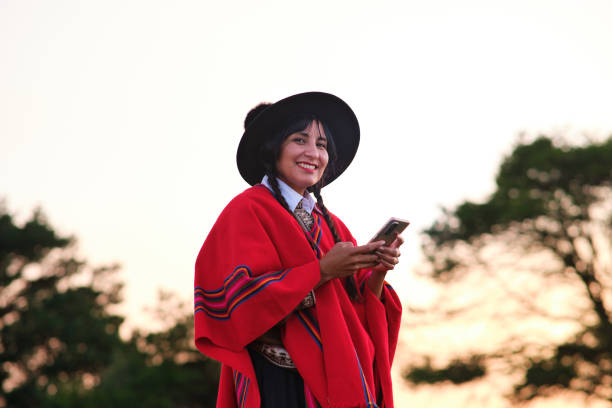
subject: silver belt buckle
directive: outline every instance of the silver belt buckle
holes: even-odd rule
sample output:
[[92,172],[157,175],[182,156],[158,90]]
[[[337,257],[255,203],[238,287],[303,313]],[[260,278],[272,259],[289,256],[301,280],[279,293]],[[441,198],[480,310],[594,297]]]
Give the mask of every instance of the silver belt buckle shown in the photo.
[[288,352],[284,347],[257,342],[253,344],[255,351],[259,352],[264,358],[274,365],[278,367],[289,369],[294,369],[296,368],[291,357]]

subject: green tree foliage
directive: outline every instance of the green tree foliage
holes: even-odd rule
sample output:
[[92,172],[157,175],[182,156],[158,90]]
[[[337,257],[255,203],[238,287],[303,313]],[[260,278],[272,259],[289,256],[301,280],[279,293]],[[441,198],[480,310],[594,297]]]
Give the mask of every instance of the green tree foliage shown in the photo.
[[[511,374],[517,380],[510,396],[516,401],[525,401],[562,390],[583,393],[591,397],[612,401],[612,227],[612,138],[579,146],[556,143],[545,136],[534,141],[520,143],[502,163],[497,176],[495,192],[484,203],[464,202],[452,210],[444,210],[441,218],[425,231],[424,253],[429,261],[432,278],[448,287],[473,278],[497,280],[504,296],[493,299],[491,293],[481,294],[503,311],[496,315],[518,319],[530,319],[543,329],[565,323],[565,336],[533,337],[510,335],[493,349],[464,352],[445,367],[434,368],[429,361],[406,368],[405,379],[415,384],[449,381],[460,383],[480,378],[494,367]],[[459,315],[473,313],[477,304],[454,312]],[[477,293],[479,287],[475,284],[470,290]],[[504,306],[513,301],[513,308]]]
[[171,320],[171,325],[167,330],[146,334],[135,332],[130,340],[116,350],[111,365],[101,373],[97,386],[85,392],[71,388],[66,388],[48,399],[47,408],[102,408],[107,407],[190,408],[215,407],[219,373],[219,364],[202,356],[193,346],[193,313],[180,313],[184,308],[171,305],[167,297],[159,304],[173,307],[165,310],[165,321]]
[[167,292],[160,292],[159,300],[154,311],[155,320],[166,326],[165,330],[150,333],[134,332],[131,339],[113,365],[103,374],[100,386],[88,395],[86,407],[132,407],[137,406],[161,408],[195,408],[215,406],[219,374],[219,364],[210,359],[206,358],[195,349],[193,342],[194,334],[193,312],[174,296]]
[[[99,285],[100,281],[115,271],[117,267],[89,268],[85,263],[70,256],[68,248],[73,239],[58,236],[38,210],[23,226],[16,225],[11,215],[0,208],[0,379],[2,383],[2,403],[11,407],[26,407],[41,406],[46,396],[69,384],[78,384],[84,376],[96,374],[110,364],[113,350],[119,342],[118,329],[123,319],[108,312],[108,307],[118,302],[119,284]],[[89,284],[76,284],[76,278],[89,279]]]
[[58,236],[39,211],[20,226],[4,207],[0,208],[0,406],[13,407],[85,408],[102,407],[213,407],[215,403],[218,374],[218,364],[200,355],[193,346],[193,318],[183,305],[173,302],[173,297],[165,294],[159,302],[157,320],[162,319],[167,329],[147,334],[136,332],[127,341],[120,338],[118,330],[124,318],[110,311],[120,302],[121,283],[116,278],[117,266],[93,268],[73,256],[73,238]]

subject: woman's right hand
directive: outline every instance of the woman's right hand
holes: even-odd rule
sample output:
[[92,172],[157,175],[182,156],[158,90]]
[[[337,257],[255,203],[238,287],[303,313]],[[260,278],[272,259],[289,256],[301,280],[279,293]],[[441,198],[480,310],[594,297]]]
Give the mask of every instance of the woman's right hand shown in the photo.
[[384,241],[378,241],[369,243],[365,245],[355,247],[352,242],[340,242],[335,244],[320,260],[321,279],[318,284],[317,287],[332,279],[353,275],[358,269],[375,267],[379,262],[379,256],[373,252],[384,245]]

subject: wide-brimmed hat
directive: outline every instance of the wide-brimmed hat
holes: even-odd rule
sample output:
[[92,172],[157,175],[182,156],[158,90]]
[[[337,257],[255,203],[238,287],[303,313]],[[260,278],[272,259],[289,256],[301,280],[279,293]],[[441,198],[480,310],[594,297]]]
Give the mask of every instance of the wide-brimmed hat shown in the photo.
[[345,171],[355,156],[360,141],[360,133],[358,121],[352,109],[341,99],[331,94],[322,92],[305,92],[288,97],[266,107],[251,120],[246,127],[237,150],[237,165],[242,178],[251,185],[255,185],[261,181],[265,173],[265,168],[259,156],[260,146],[267,140],[272,137],[294,117],[305,115],[312,115],[324,123],[331,133],[336,150],[337,157],[333,165],[328,170],[325,176],[325,184],[329,184]]

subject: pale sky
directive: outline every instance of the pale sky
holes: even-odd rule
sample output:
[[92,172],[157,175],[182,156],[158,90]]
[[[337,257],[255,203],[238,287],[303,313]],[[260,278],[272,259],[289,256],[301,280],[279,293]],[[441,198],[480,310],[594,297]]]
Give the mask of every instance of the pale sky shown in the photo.
[[351,105],[361,123],[362,141],[356,158],[345,174],[322,192],[329,208],[343,219],[360,243],[366,241],[391,216],[410,219],[401,264],[388,278],[408,304],[421,304],[430,300],[434,289],[414,277],[413,268],[420,261],[419,232],[434,221],[441,205],[451,206],[464,199],[482,199],[493,190],[495,172],[504,155],[510,152],[519,132],[569,134],[577,140],[584,132],[601,136],[612,133],[612,3],[608,1],[347,1],[76,1],[0,0],[0,195],[7,199],[8,208],[24,217],[39,204],[59,231],[79,237],[79,252],[93,263],[121,262],[121,278],[126,282],[124,311],[131,325],[146,326],[149,318],[141,308],[155,303],[157,288],[171,289],[191,301],[195,256],[214,221],[227,202],[247,186],[236,170],[235,154],[246,112],[260,102],[277,100],[297,92],[316,90],[334,93]]

